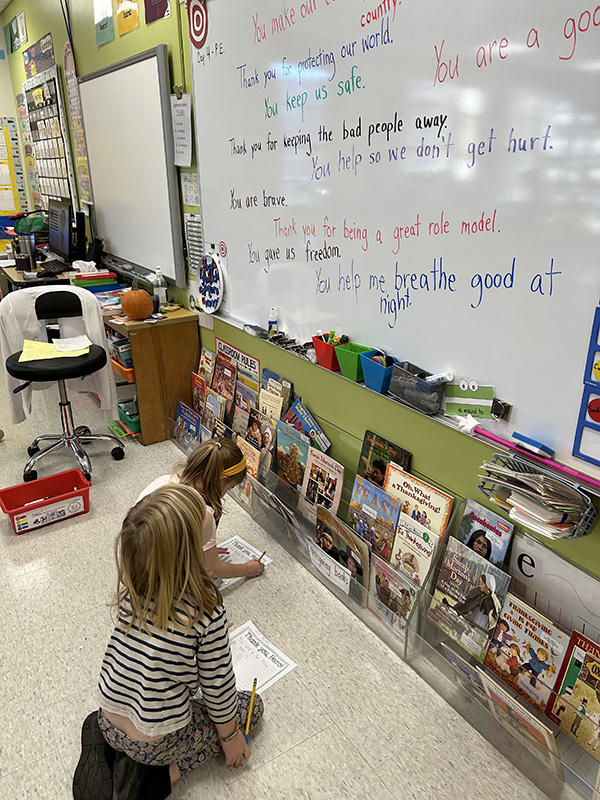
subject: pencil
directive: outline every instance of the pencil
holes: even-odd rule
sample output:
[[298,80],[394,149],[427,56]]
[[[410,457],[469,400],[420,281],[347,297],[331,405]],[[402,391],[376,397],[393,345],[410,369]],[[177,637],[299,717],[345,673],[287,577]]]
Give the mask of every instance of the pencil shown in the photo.
[[263,552],[258,559],[258,560],[260,563],[262,559],[266,553],[266,550],[264,551]]
[[246,728],[244,735],[247,743],[248,740],[249,730],[250,726],[252,709],[256,690],[257,683],[257,679],[255,676],[253,683],[249,707],[247,715]]

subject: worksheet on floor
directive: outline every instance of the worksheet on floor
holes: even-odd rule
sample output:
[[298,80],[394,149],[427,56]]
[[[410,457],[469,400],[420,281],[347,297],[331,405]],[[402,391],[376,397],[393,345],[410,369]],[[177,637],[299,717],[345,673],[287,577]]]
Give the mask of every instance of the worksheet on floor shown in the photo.
[[[260,551],[236,535],[225,541],[219,544],[219,547],[225,547],[230,551],[226,554],[219,554],[220,561],[233,564],[240,564],[252,559],[260,559],[262,563],[266,565],[272,563],[271,559]],[[242,577],[223,579],[219,587],[221,591],[228,588],[242,580]]]
[[230,634],[230,641],[233,664],[236,676],[236,684],[238,691],[251,691],[254,679],[257,678],[257,690],[259,694],[297,666],[295,662],[285,655],[261,634],[252,622],[248,621]]

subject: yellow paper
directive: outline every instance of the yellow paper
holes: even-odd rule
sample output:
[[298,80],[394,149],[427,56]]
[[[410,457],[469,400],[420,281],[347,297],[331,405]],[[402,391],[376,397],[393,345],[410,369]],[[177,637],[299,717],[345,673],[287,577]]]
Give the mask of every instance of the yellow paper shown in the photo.
[[46,359],[81,356],[89,353],[89,347],[71,351],[59,351],[52,342],[42,342],[26,339],[23,343],[23,349],[18,362],[23,362]]

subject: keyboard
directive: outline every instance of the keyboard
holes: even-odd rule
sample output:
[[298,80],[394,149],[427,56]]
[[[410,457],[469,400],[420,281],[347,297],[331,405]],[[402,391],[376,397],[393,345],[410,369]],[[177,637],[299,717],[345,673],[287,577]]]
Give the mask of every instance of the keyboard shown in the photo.
[[37,273],[37,277],[52,277],[72,270],[71,265],[58,260],[48,260],[41,263],[41,268]]

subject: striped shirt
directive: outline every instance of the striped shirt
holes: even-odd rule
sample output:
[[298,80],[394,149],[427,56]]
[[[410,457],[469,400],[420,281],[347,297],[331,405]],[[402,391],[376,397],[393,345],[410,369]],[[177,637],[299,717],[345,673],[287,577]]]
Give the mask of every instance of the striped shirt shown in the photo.
[[[102,664],[99,683],[99,704],[104,710],[125,716],[132,722],[140,733],[149,736],[163,736],[187,725],[192,715],[191,697],[200,689],[210,717],[217,724],[226,723],[236,718],[238,709],[235,674],[233,670],[227,626],[227,613],[221,604],[197,621],[187,634],[172,628],[167,631],[148,625],[151,635],[134,625],[127,631],[117,623],[110,638]],[[119,610],[119,622],[127,623],[122,604]],[[192,608],[183,602],[178,609]]]

